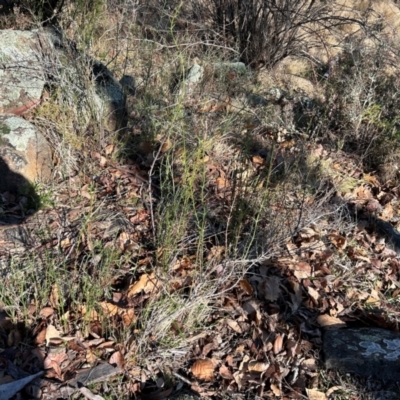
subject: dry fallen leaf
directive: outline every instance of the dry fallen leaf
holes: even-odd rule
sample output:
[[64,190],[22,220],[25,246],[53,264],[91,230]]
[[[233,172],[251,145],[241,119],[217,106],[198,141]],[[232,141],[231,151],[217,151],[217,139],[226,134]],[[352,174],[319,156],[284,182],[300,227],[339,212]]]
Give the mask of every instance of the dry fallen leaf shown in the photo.
[[341,390],[341,391],[345,391],[346,390],[344,386],[334,386],[329,389],[328,389],[326,393],[326,397],[330,398],[329,397],[330,395],[336,391]]
[[115,148],[115,145],[114,144],[110,144],[106,146],[105,151],[106,155],[108,155],[112,154]]
[[207,256],[207,260],[210,261],[212,260],[217,263],[218,261],[219,263],[225,251],[225,246],[212,246],[210,250],[208,255]]
[[313,300],[317,302],[320,296],[318,292],[318,291],[311,287],[308,287],[307,289],[308,293]]
[[[61,378],[62,373],[61,368],[61,364],[67,359],[67,355],[65,350],[61,350],[63,351],[48,354],[44,361],[44,368],[48,370],[53,369],[55,373],[58,378]],[[50,377],[48,372],[47,376]]]
[[52,285],[50,294],[49,299],[50,303],[53,308],[57,308],[59,305],[59,288],[57,283],[56,283]]
[[253,292],[253,288],[252,286],[246,278],[243,278],[239,283],[240,288],[248,295],[251,295]]
[[56,329],[54,325],[49,324],[46,329],[46,334],[45,338],[46,342],[46,346],[49,346],[51,340],[54,339],[61,339],[61,332],[60,332]]
[[114,364],[119,368],[122,370],[124,368],[125,364],[125,360],[123,354],[119,351],[117,351],[113,353],[110,358],[109,361],[110,364]]
[[90,365],[94,365],[97,362],[98,358],[94,352],[89,348],[86,351],[86,360]]
[[128,308],[130,309],[122,309],[122,311],[118,313],[121,315],[121,316],[125,326],[128,326],[136,322],[137,318],[137,317],[134,312],[134,309],[132,308]]
[[313,389],[306,389],[306,392],[308,396],[309,400],[327,400],[327,398],[325,394],[317,390]]
[[371,184],[374,186],[380,186],[379,179],[378,181],[377,177],[372,175],[368,173],[364,174],[363,173],[363,178],[366,183]]
[[261,362],[251,361],[248,365],[248,370],[251,372],[255,372],[260,373],[265,372],[268,368],[270,364]]
[[256,155],[252,157],[252,162],[257,165],[264,165],[265,163],[265,159],[258,155]]
[[281,352],[283,347],[283,336],[278,334],[275,340],[273,348],[273,351],[275,355]]
[[273,392],[275,396],[280,396],[278,397],[282,396],[282,392],[278,386],[279,385],[273,384],[272,384],[270,385],[272,392]]
[[114,304],[104,301],[103,301],[99,303],[104,313],[108,315],[109,316],[114,316],[118,314],[118,306],[117,306]]
[[156,278],[154,273],[150,274],[143,274],[137,282],[130,286],[128,292],[128,296],[133,296],[141,292],[142,291],[147,294],[152,292],[156,290],[161,284],[161,282]]
[[302,291],[301,287],[299,283],[294,281],[289,281],[289,283],[292,288],[294,293],[290,293],[290,306],[292,310],[293,313],[299,308],[302,302]]
[[222,378],[225,379],[229,380],[233,379],[233,376],[229,369],[229,368],[224,365],[222,365],[219,369],[219,373]]
[[303,368],[308,370],[311,371],[317,371],[318,369],[317,363],[315,359],[314,358],[310,358],[305,360],[301,363],[301,364]]
[[222,177],[218,177],[215,181],[218,188],[218,189],[222,189],[226,188],[230,186],[228,180]]
[[166,152],[173,147],[173,144],[171,140],[168,139],[166,140],[162,143],[161,150],[161,152],[164,153]]
[[280,280],[278,277],[272,276],[273,277],[268,277],[263,280],[260,284],[259,287],[260,292],[264,295],[265,299],[271,301],[276,301],[279,297],[281,292],[280,285]]
[[238,333],[243,333],[243,331],[239,324],[235,321],[231,319],[226,319],[226,322],[231,329]]
[[346,238],[344,236],[337,234],[331,234],[327,236],[331,242],[337,249],[341,250],[345,248],[347,244]]
[[119,315],[122,319],[124,323],[124,325],[128,326],[136,322],[137,318],[137,316],[136,316],[133,308],[122,308],[112,303],[104,301],[103,301],[99,303],[99,304],[105,314],[112,317],[113,316]]
[[293,273],[296,277],[298,279],[306,279],[310,277],[311,276],[311,272],[312,270],[311,265],[306,262],[300,261],[302,262],[298,262],[293,268]]
[[54,309],[51,307],[45,307],[39,312],[40,317],[44,318],[48,318],[50,316],[54,313]]
[[35,344],[39,346],[41,346],[44,342],[45,344],[46,338],[46,328],[44,325],[43,327],[36,336],[35,340]]
[[346,323],[341,320],[338,318],[325,314],[318,316],[317,321],[320,326],[326,329],[333,330],[342,328],[346,327]]
[[211,359],[207,358],[203,359],[201,359],[196,361],[191,368],[191,371],[195,377],[202,380],[211,381],[214,379],[214,364]]

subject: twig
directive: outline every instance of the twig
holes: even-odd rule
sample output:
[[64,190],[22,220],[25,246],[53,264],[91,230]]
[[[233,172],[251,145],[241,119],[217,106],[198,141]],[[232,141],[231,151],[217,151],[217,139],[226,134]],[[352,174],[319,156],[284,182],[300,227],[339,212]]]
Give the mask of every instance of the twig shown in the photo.
[[[154,171],[155,165],[158,160],[160,156],[161,151],[166,139],[164,139],[160,145],[155,157],[153,161],[150,169],[148,173],[149,178],[148,179],[148,189],[150,200],[149,198],[149,203],[152,228],[153,239],[155,244],[156,239],[156,235],[155,222],[153,206],[152,187],[152,186],[155,187],[153,183],[152,182],[152,178]],[[160,189],[158,186],[156,188]]]
[[180,374],[176,372],[172,371],[172,374],[176,377],[184,382],[189,385],[192,386],[192,382],[191,381]]

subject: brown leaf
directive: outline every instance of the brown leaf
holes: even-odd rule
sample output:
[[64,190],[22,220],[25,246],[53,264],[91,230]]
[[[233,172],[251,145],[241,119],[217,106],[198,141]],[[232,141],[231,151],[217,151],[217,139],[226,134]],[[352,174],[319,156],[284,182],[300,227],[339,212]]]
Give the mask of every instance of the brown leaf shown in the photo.
[[123,309],[123,310],[120,314],[122,318],[123,322],[125,326],[129,326],[133,324],[137,321],[137,316],[136,316],[133,308],[128,308],[130,309]]
[[231,380],[233,379],[233,376],[229,369],[229,368],[224,365],[223,365],[219,368],[219,372],[220,376],[224,379]]
[[279,396],[280,397],[282,396],[282,392],[279,387],[275,384],[271,384],[270,387],[275,396]]
[[302,262],[299,262],[293,267],[294,271],[293,273],[296,277],[298,279],[306,279],[310,277],[311,276],[311,272],[312,270],[311,265],[306,262],[300,261]]
[[93,351],[89,348],[88,348],[86,352],[86,360],[90,365],[94,365],[97,362],[98,358]]
[[307,289],[308,293],[312,299],[316,302],[317,302],[320,297],[319,293],[318,292],[318,291],[311,287],[308,287]]
[[109,155],[113,153],[114,152],[115,146],[114,144],[109,144],[111,145],[107,145],[105,149],[106,156],[107,155]]
[[327,398],[325,394],[317,390],[313,389],[306,389],[306,391],[309,400],[327,400]]
[[239,283],[240,288],[248,295],[251,295],[253,292],[253,288],[252,286],[246,278],[243,278]]
[[58,307],[59,305],[59,287],[57,283],[56,283],[52,285],[50,294],[49,299],[50,303],[53,308],[54,309]]
[[125,360],[123,354],[119,351],[117,351],[113,353],[110,358],[109,361],[110,364],[114,364],[119,368],[122,370],[124,368],[125,364]]
[[114,316],[118,314],[118,306],[117,306],[114,304],[104,301],[103,301],[99,303],[104,313],[108,315],[109,316]]
[[265,163],[265,159],[260,156],[257,155],[252,157],[252,162],[257,165],[264,165]]
[[226,322],[231,329],[238,333],[243,333],[243,331],[239,324],[235,321],[231,319],[226,319]]
[[299,347],[297,342],[291,339],[290,339],[286,341],[286,346],[285,346],[289,356],[292,357],[294,357],[301,352],[301,349]]
[[393,218],[394,216],[394,211],[392,206],[391,203],[387,203],[384,208],[381,214],[382,219],[386,220],[387,221]]
[[333,330],[334,330],[346,327],[346,323],[341,320],[338,318],[325,314],[318,316],[317,321],[320,326],[326,329]]
[[281,352],[283,347],[283,336],[278,334],[274,342],[273,351],[275,355]]
[[41,346],[44,342],[45,344],[46,338],[46,329],[45,324],[43,327],[36,336],[35,340],[35,344],[38,344],[36,345]]
[[379,179],[378,181],[377,177],[367,173],[365,174],[363,174],[363,178],[366,183],[372,184],[372,186],[380,186]]
[[50,316],[54,313],[54,309],[51,307],[45,307],[39,312],[40,317],[44,318],[48,318]]
[[81,196],[91,201],[94,196],[94,194],[89,192],[90,188],[89,184],[87,184],[83,186],[80,191]]
[[217,112],[226,110],[227,106],[227,103],[223,102],[219,102],[213,106],[210,111],[210,112],[215,113]]
[[273,277],[268,277],[263,280],[260,284],[259,287],[260,292],[264,295],[265,299],[271,301],[276,301],[279,297],[281,292],[280,285],[280,280],[278,277],[272,276]]
[[156,278],[154,273],[150,274],[143,274],[137,282],[130,286],[128,292],[128,296],[133,296],[143,291],[143,292],[147,294],[153,292],[153,291],[157,291],[161,284],[161,282]]
[[61,379],[62,373],[61,368],[61,364],[67,359],[67,355],[65,351],[65,350],[62,351],[48,354],[44,361],[44,369],[48,370],[53,369],[56,375],[59,379]]
[[56,329],[54,325],[49,324],[46,329],[46,333],[45,338],[46,342],[46,346],[49,346],[51,340],[54,339],[61,339],[61,332],[60,332]]
[[248,363],[248,370],[251,372],[261,373],[266,371],[268,369],[269,365],[268,363],[259,362],[255,361],[252,361]]
[[214,364],[211,359],[207,358],[203,359],[201,359],[196,361],[191,368],[191,371],[196,378],[207,381],[212,381],[214,378]]
[[174,271],[182,269],[186,269],[193,265],[192,259],[191,258],[187,256],[183,256],[183,257],[177,260],[177,262],[170,268]]
[[346,238],[341,235],[337,234],[331,234],[327,236],[331,242],[336,248],[341,250],[345,248],[347,244]]
[[299,233],[299,238],[303,239],[304,240],[318,239],[319,237],[319,233],[312,227],[306,227],[302,229],[301,230]]
[[354,190],[354,194],[358,197],[364,199],[368,199],[373,198],[373,196],[369,187],[364,185],[358,187]]
[[101,167],[105,167],[107,165],[107,161],[108,161],[106,157],[102,156],[100,158],[100,165]]
[[167,139],[168,140],[165,140],[161,147],[161,153],[165,153],[166,152],[173,147],[173,144],[171,140]]
[[222,189],[227,188],[230,186],[228,180],[222,177],[218,177],[216,180],[216,184],[218,188],[218,189]]
[[139,224],[145,221],[149,218],[150,213],[148,210],[144,209],[139,209],[134,216],[131,217],[130,220],[133,224]]
[[208,255],[207,256],[207,260],[209,261],[214,260],[212,261],[218,262],[221,260],[222,256],[225,251],[225,246],[212,246],[210,250]]

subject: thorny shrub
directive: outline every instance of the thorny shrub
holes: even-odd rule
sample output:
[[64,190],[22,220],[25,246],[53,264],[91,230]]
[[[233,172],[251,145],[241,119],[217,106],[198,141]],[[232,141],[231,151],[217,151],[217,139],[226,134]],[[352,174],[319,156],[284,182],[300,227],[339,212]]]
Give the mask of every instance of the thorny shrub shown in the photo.
[[139,3],[143,21],[159,28],[163,27],[167,32],[168,20],[174,20],[174,28],[187,29],[193,32],[200,32],[200,36],[204,43],[218,43],[229,48],[234,48],[237,52],[241,61],[254,67],[262,65],[273,67],[280,61],[289,56],[303,54],[307,49],[311,35],[317,35],[323,43],[321,32],[332,32],[342,29],[345,25],[354,24],[364,26],[364,20],[341,15],[339,11],[332,14],[332,5],[325,2],[317,2],[306,0],[276,0],[270,1],[246,0],[194,0],[186,4],[176,1],[162,6],[159,2]]

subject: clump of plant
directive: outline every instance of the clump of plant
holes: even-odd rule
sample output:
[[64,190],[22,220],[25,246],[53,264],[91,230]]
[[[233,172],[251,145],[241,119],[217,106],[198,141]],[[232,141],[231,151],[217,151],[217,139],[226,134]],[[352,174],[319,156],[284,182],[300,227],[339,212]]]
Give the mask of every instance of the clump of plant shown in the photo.
[[357,154],[369,168],[375,169],[390,158],[390,153],[395,153],[398,149],[398,140],[400,133],[398,123],[400,117],[399,113],[400,99],[398,95],[400,82],[395,75],[387,71],[391,61],[388,50],[378,45],[367,47],[360,44],[354,47],[354,43],[346,47],[343,52],[333,74],[327,80],[325,85],[327,102],[324,107],[324,115],[320,133],[327,139],[333,141],[338,148]]

